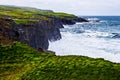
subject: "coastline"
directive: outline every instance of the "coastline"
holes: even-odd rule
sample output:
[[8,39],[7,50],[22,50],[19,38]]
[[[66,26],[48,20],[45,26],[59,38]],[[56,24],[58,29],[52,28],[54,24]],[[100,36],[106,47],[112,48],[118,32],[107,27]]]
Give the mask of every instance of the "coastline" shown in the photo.
[[86,19],[77,17],[74,15],[63,13],[56,13],[48,10],[47,12],[43,10],[42,11],[37,9],[31,8],[27,9],[15,7],[1,6],[0,5],[0,10],[3,12],[0,12],[0,58],[1,56],[0,60],[0,78],[3,80],[55,80],[71,80],[71,79],[75,80],[79,80],[83,79],[88,80],[100,80],[98,79],[107,80],[116,80],[120,79],[120,63],[115,63],[105,60],[101,58],[96,58],[98,59],[91,58],[84,56],[57,56],[51,51],[47,51],[49,45],[49,41],[54,41],[59,40],[62,38],[60,32],[60,28],[64,28],[63,25],[72,25],[76,23],[77,22],[88,22]]

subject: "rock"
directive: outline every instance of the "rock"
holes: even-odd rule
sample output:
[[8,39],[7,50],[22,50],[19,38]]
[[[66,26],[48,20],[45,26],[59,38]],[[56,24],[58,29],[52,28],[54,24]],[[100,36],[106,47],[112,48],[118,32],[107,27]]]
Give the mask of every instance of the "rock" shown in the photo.
[[44,20],[38,20],[40,21],[36,24],[22,25],[24,24],[15,24],[13,20],[7,19],[0,19],[0,30],[6,35],[12,37],[16,42],[16,40],[22,42],[20,43],[25,43],[32,47],[36,49],[41,48],[45,50],[47,50],[49,45],[49,41],[47,40],[54,41],[61,39],[61,36],[59,28],[63,28],[63,27],[62,23],[59,23],[59,19],[55,18],[49,18],[48,22],[46,19],[46,21]]
[[67,18],[62,19],[60,18],[52,17],[48,17],[48,20],[42,20],[40,19],[37,23],[33,24],[34,23],[29,24],[25,25],[27,24],[17,24],[10,18],[5,17],[7,18],[3,19],[0,19],[0,31],[3,32],[3,33],[11,38],[16,41],[20,41],[22,43],[28,44],[30,46],[36,49],[38,49],[41,50],[39,49],[40,47],[42,52],[42,48],[43,50],[47,50],[49,46],[49,41],[54,41],[59,40],[61,39],[60,28],[64,28],[63,25],[63,24],[66,25],[66,24],[68,25],[72,25],[76,23],[76,21],[85,21],[84,19],[80,18],[73,19]]
[[62,24],[67,25],[72,25],[76,23],[76,21],[74,19],[65,18],[61,19],[62,23]]
[[83,18],[77,17],[79,18],[72,18],[74,19],[70,18],[65,18],[61,19],[62,24],[67,25],[72,25],[76,23],[77,22],[89,22],[89,21]]
[[40,52],[46,52],[41,48],[36,49]]
[[36,49],[40,52],[44,53],[51,54],[55,55],[55,52],[50,50],[45,50],[41,48]]
[[73,19],[77,22],[89,22],[89,21],[83,18],[77,17],[79,18]]
[[120,33],[111,33],[115,36],[112,36],[112,38],[120,38]]
[[55,20],[51,18],[50,17],[49,21],[39,20],[40,21],[36,24],[32,25],[16,25],[19,27],[16,27],[16,30],[19,34],[18,42],[19,41],[23,43],[26,43],[32,47],[37,49],[39,48],[43,48],[41,49],[47,50],[49,45],[49,44],[48,40],[53,41],[55,41],[61,39],[61,36],[59,28],[60,26],[55,25],[57,24]]
[[45,53],[49,53],[55,55],[55,52],[50,50],[46,50]]

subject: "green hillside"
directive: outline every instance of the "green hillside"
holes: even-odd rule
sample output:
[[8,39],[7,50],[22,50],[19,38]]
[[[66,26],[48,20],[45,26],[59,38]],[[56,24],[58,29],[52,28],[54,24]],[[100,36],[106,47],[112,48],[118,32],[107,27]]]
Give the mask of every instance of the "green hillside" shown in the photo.
[[16,24],[23,24],[36,23],[39,19],[44,20],[48,20],[48,17],[68,18],[75,18],[76,16],[70,14],[62,13],[57,13],[47,10],[41,10],[33,8],[21,7],[23,8],[18,7],[8,6],[0,6],[0,27],[2,26],[0,33],[0,80],[120,80],[120,64],[118,63],[113,63],[100,58],[96,59],[91,58],[83,56],[57,56],[52,53],[40,52],[24,44],[22,44],[19,42],[13,42],[13,41],[10,37],[6,36],[2,33],[2,29],[4,31],[5,29],[10,30],[11,30],[12,25],[4,19],[2,18],[9,18],[15,21]]
[[93,59],[88,57],[82,56],[56,56],[51,53],[41,53],[36,50],[32,49],[32,48],[17,42],[14,42],[13,44],[6,46],[0,45],[0,66],[0,80],[119,80],[120,78],[120,64],[116,64],[102,59]]
[[11,19],[15,20],[16,24],[17,23],[19,22],[25,24],[23,23],[27,24],[25,23],[31,21],[31,19],[37,22],[37,20],[41,19],[42,20],[48,20],[47,17],[51,17],[66,18],[76,18],[76,16],[74,15],[65,13],[53,12],[49,10],[42,10],[34,8],[25,7],[21,7],[9,6],[0,6],[0,18],[3,17],[11,18]]

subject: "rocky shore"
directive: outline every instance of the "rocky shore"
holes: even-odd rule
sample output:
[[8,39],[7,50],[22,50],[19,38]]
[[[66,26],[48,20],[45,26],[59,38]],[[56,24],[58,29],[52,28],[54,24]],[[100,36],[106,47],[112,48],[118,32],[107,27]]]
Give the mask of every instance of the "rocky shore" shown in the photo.
[[47,50],[49,46],[49,41],[54,41],[59,40],[62,38],[60,32],[60,28],[64,28],[63,25],[72,25],[76,23],[77,22],[88,22],[88,21],[82,18],[78,18],[77,16],[71,14],[61,13],[56,13],[52,11],[48,10],[43,10],[32,8],[24,8],[9,6],[0,6],[0,80],[120,80],[120,64],[118,63],[113,63],[109,61],[100,58],[96,59],[91,58],[83,56],[56,56],[54,52],[53,51],[49,51]]
[[[23,16],[16,19],[17,18],[13,18],[13,16],[3,15],[5,14],[0,14],[0,32],[4,34],[3,35],[8,37],[12,39],[14,41],[20,41],[22,43],[28,44],[30,46],[36,49],[42,48],[43,50],[47,50],[49,45],[49,41],[54,41],[59,40],[61,39],[60,28],[64,28],[63,25],[72,25],[76,23],[77,22],[88,22],[88,21],[82,18],[77,17],[75,16],[74,18],[68,17],[64,17],[64,18],[61,16],[58,17],[58,16],[39,15],[37,13],[37,19],[36,17],[32,19],[31,18],[33,16],[31,16],[28,18],[22,18]],[[23,20],[25,21],[29,21],[28,23],[22,22]],[[30,22],[29,18],[30,19],[32,20]],[[34,19],[34,23],[33,21]],[[14,11],[14,8],[13,9]],[[38,18],[39,17],[41,18]]]

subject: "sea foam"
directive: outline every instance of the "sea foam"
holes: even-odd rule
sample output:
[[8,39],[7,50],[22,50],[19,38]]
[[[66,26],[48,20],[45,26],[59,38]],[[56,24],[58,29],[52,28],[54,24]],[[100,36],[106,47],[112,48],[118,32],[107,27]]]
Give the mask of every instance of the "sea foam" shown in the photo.
[[[62,39],[58,41],[55,42],[50,42],[50,45],[49,48],[50,50],[52,50],[56,52],[56,55],[60,55],[60,56],[66,56],[66,55],[82,55],[82,56],[88,56],[88,57],[92,57],[92,58],[104,58],[105,60],[108,60],[113,62],[120,63],[120,38],[112,38],[115,34],[112,34],[112,30],[113,32],[117,33],[117,29],[115,30],[115,28],[113,26],[112,27],[108,25],[107,28],[106,27],[105,25],[102,25],[101,21],[100,23],[96,23],[96,24],[95,23],[80,23],[81,24],[78,23],[74,25],[65,25],[63,29],[61,29],[61,35],[62,35]],[[78,33],[78,32],[81,32],[81,33]],[[112,27],[114,28],[113,30]],[[111,27],[110,29],[109,27]],[[103,29],[102,31],[101,29]],[[118,26],[117,27],[118,28]],[[105,30],[105,29],[107,29]],[[100,25],[101,24],[101,25]],[[120,27],[120,26],[119,26]],[[110,30],[111,29],[111,30]],[[115,30],[115,31],[114,30]]]

